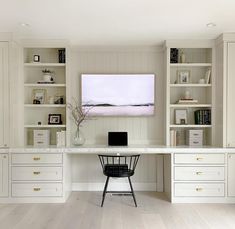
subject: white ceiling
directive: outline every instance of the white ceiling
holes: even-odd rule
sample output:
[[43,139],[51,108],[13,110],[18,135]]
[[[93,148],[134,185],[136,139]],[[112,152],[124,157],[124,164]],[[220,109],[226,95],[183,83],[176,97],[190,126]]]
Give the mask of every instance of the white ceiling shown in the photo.
[[[156,45],[167,39],[195,39],[214,38],[223,32],[235,32],[235,0],[36,0],[0,0],[0,32],[13,32],[17,38],[40,38],[63,39],[69,39],[73,45]],[[218,25],[213,28],[207,28],[206,23],[213,22]],[[22,27],[19,23],[29,23],[30,27]]]

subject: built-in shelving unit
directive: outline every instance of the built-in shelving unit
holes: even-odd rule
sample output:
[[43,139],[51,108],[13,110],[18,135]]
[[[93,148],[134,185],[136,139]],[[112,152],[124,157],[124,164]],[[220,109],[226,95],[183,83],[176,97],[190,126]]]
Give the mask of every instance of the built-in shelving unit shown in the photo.
[[[68,72],[67,65],[67,52],[68,48],[66,44],[57,45],[56,43],[51,45],[39,44],[36,43],[32,45],[30,42],[30,45],[26,44],[23,49],[23,58],[24,80],[24,145],[27,146],[33,145],[33,129],[46,129],[50,130],[50,145],[56,145],[56,131],[67,130],[67,113],[66,109],[67,93],[66,86],[67,88],[67,76]],[[49,124],[49,114],[57,114],[61,115],[62,123],[60,124]],[[53,73],[51,75],[53,79],[52,83],[45,82],[43,70],[48,69]],[[43,91],[43,98],[39,105],[35,99],[35,93],[39,93],[40,97],[40,91]],[[40,62],[34,62],[34,55],[40,55]],[[63,50],[64,57],[61,59],[61,50]],[[57,101],[62,98],[59,103]]]
[[[203,145],[212,145],[213,115],[213,100],[212,96],[213,84],[213,45],[207,42],[203,43],[203,41],[197,43],[188,41],[184,43],[183,41],[166,41],[165,45],[166,69],[166,145],[170,146],[172,142],[171,139],[171,130],[175,131],[177,134],[173,135],[179,137],[175,142],[179,145],[186,145],[186,131],[190,129],[202,129],[204,137],[203,141]],[[182,124],[176,124],[176,110],[183,110],[186,114],[186,119],[182,119]],[[178,53],[178,57],[172,59],[171,52],[177,49]],[[200,122],[199,124],[195,117],[197,112],[200,113]],[[208,113],[210,121],[208,124]],[[186,79],[183,78],[185,72]],[[209,79],[207,77],[209,71]]]

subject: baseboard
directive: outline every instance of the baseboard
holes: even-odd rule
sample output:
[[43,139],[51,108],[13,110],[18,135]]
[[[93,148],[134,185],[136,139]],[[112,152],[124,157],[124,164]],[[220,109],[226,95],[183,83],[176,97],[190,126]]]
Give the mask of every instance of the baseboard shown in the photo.
[[[104,183],[72,183],[72,191],[103,191],[104,185]],[[156,191],[157,184],[155,183],[134,183],[133,181],[133,189],[136,191]],[[120,182],[116,182],[114,181],[109,183],[108,190],[122,191],[126,191],[130,190],[130,188],[129,183]]]

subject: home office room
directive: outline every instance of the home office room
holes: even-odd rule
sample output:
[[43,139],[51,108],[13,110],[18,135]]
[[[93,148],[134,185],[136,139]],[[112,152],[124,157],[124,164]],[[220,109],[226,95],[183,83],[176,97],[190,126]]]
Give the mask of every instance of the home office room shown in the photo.
[[[66,1],[62,0],[57,4],[53,1],[47,3],[46,10],[41,4],[25,1],[21,4],[14,0],[14,7],[5,1],[0,24],[0,80],[1,84],[0,115],[0,222],[2,228],[124,228],[235,228],[234,214],[235,192],[235,136],[234,107],[233,103],[234,91],[235,29],[231,21],[217,15],[232,14],[235,4],[229,1],[218,1],[216,7],[204,2],[206,10],[199,7],[199,3],[190,4],[183,0],[177,3],[170,1],[152,1],[102,2]],[[189,9],[182,14],[178,14],[184,4]],[[58,17],[58,13],[66,15],[63,19]],[[167,9],[169,18],[163,15]],[[203,18],[197,18],[200,11]],[[9,11],[14,12],[14,16],[10,16]],[[42,8],[45,15],[41,17]],[[55,8],[56,13],[49,10]],[[158,10],[161,5],[162,12]]]

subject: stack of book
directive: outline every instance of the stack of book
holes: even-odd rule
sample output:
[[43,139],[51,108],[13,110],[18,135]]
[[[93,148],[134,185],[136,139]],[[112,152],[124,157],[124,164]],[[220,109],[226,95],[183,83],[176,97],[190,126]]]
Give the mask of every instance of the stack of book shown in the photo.
[[200,125],[211,125],[211,110],[199,109],[201,110],[196,110],[194,113],[195,124]]
[[63,50],[58,50],[58,53],[59,57],[58,55],[59,59],[59,63],[65,63],[66,58],[65,55],[65,49],[61,49]]
[[180,104],[197,104],[198,102],[198,100],[192,99],[179,99],[177,103]]

